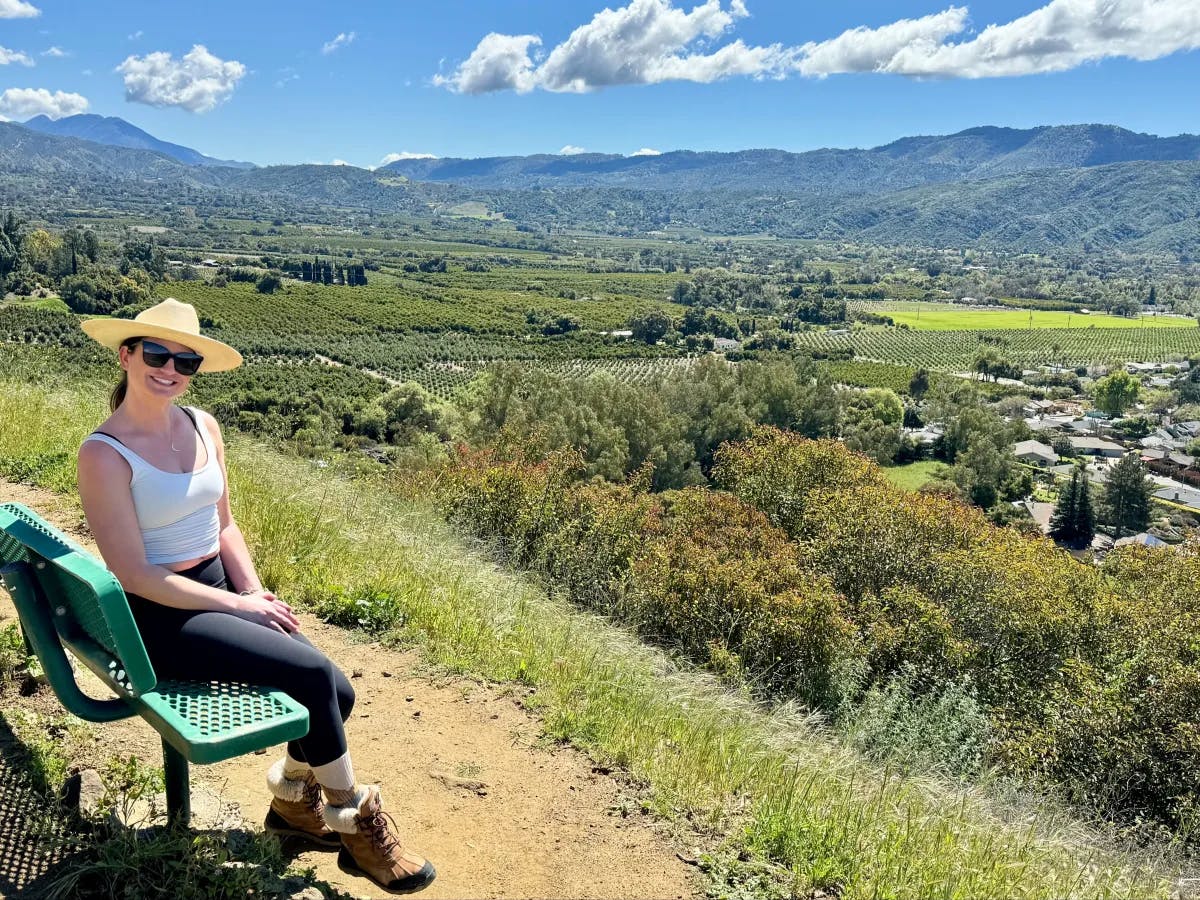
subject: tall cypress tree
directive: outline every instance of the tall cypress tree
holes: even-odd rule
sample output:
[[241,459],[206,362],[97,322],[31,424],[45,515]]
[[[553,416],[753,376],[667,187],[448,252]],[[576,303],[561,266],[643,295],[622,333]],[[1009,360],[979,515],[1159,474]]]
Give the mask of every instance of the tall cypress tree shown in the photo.
[[1085,547],[1090,545],[1095,534],[1095,517],[1090,496],[1090,484],[1085,473],[1079,472],[1079,491],[1076,503],[1075,532],[1075,542],[1077,546]]
[[1130,453],[1123,457],[1112,469],[1106,485],[1104,500],[1108,515],[1116,527],[1118,539],[1126,529],[1135,533],[1143,530],[1149,525],[1151,514],[1151,499],[1156,486],[1146,476],[1146,469],[1137,453]]
[[1069,484],[1061,490],[1050,524],[1050,535],[1057,541],[1068,544],[1073,543],[1075,539],[1075,529],[1076,525],[1080,475],[1078,467],[1073,470]]

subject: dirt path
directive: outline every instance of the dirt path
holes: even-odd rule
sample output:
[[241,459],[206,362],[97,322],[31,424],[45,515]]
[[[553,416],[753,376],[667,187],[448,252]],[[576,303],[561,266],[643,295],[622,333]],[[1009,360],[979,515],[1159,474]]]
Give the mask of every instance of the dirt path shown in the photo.
[[[511,691],[482,686],[466,680],[437,679],[421,671],[419,653],[391,651],[376,644],[354,642],[348,633],[304,614],[301,627],[351,678],[359,699],[346,730],[359,779],[383,783],[385,806],[397,820],[404,840],[436,863],[440,877],[421,897],[617,897],[674,898],[694,895],[694,870],[680,861],[660,828],[640,817],[623,818],[609,811],[624,797],[620,783],[595,771],[586,756],[569,749],[539,747],[540,724],[519,706]],[[257,826],[266,810],[265,768],[283,752],[282,748],[192,770],[193,785],[203,781],[240,807],[246,821]],[[95,727],[97,758],[132,753],[161,765],[159,736],[139,718]],[[77,514],[52,493],[0,480],[0,502],[23,502],[96,551]],[[335,865],[335,854],[312,852],[297,857],[299,865],[315,867],[318,876],[359,897],[387,896],[365,880],[345,875]],[[7,594],[0,590],[0,628],[16,616]],[[482,781],[487,787],[476,790],[457,785],[456,779]]]

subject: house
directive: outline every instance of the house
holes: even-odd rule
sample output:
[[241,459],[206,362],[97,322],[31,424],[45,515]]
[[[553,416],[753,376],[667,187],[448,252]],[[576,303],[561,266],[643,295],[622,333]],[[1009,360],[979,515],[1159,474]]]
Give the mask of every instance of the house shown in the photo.
[[727,338],[716,337],[713,342],[715,350],[719,352],[739,351],[742,345],[739,341]]
[[1052,518],[1056,504],[1029,500],[1019,502],[1029,513],[1031,517],[1039,527],[1043,534],[1049,534]]
[[1143,462],[1160,461],[1165,459],[1169,451],[1164,449],[1151,447],[1142,451],[1140,455]]
[[1200,512],[1200,490],[1189,488],[1182,485],[1165,487],[1154,493],[1153,498],[1188,507]]
[[1059,455],[1049,446],[1035,440],[1027,440],[1016,443],[1013,448],[1013,454],[1017,460],[1042,468],[1055,466],[1059,460]]
[[1136,535],[1122,538],[1115,541],[1115,546],[1119,547],[1136,544],[1148,547],[1164,547],[1168,546],[1165,542],[1158,538],[1145,532]]
[[1039,418],[1025,418],[1025,423],[1030,430],[1037,433],[1059,431],[1067,427],[1072,420],[1071,416],[1044,416]]
[[1028,402],[1022,410],[1028,415],[1033,416],[1044,415],[1050,411],[1054,406],[1054,401],[1033,399]]
[[1124,447],[1118,444],[1095,437],[1083,436],[1071,436],[1069,440],[1076,454],[1118,459],[1125,455],[1126,451]]
[[1185,469],[1193,467],[1195,463],[1195,457],[1179,452],[1170,452],[1167,456],[1165,461],[1180,469]]

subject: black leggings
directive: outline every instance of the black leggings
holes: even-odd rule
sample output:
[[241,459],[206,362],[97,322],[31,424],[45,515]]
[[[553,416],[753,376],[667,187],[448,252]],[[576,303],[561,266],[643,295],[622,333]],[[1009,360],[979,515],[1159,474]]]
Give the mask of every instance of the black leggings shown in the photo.
[[[222,679],[272,687],[282,690],[308,709],[310,718],[308,735],[288,744],[288,754],[315,767],[329,763],[348,752],[343,724],[354,706],[355,693],[346,676],[299,632],[286,634],[225,612],[176,609],[130,593],[128,599],[152,664],[159,677],[195,680]],[[219,555],[177,574],[209,586],[229,590]]]

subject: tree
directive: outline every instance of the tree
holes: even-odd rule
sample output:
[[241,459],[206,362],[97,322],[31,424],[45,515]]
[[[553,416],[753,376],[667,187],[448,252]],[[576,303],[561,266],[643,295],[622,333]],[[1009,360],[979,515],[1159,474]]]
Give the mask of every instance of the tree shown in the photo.
[[282,279],[271,271],[262,275],[258,280],[256,285],[258,292],[266,294],[272,294],[282,286]]
[[1116,536],[1120,538],[1123,531],[1140,532],[1148,526],[1151,516],[1151,499],[1155,490],[1155,484],[1147,478],[1146,468],[1137,453],[1128,453],[1110,471],[1105,488],[1104,503],[1107,516],[1116,528]]
[[930,383],[928,371],[924,368],[919,368],[910,380],[908,387],[908,392],[914,399],[919,400],[925,395],[929,388]]
[[1077,465],[1073,471],[1069,484],[1060,492],[1059,499],[1051,520],[1050,535],[1056,540],[1069,546],[1080,547],[1090,545],[1095,533],[1095,519],[1090,496],[1090,486],[1082,465]]
[[1138,399],[1141,383],[1123,368],[1095,382],[1093,393],[1094,401],[1097,408],[1112,416],[1119,416]]
[[632,316],[628,323],[634,338],[648,344],[653,345],[667,334],[673,326],[673,319],[663,311],[654,309]]

